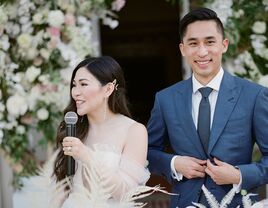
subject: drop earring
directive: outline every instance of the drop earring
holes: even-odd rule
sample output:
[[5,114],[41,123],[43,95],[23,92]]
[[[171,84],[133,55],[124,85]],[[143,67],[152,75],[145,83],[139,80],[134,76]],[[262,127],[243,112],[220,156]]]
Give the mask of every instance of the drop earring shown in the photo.
[[104,108],[103,117],[103,121],[107,120],[106,119],[107,113],[107,97],[105,97],[104,100]]
[[83,115],[80,121],[80,123],[83,123],[84,117]]

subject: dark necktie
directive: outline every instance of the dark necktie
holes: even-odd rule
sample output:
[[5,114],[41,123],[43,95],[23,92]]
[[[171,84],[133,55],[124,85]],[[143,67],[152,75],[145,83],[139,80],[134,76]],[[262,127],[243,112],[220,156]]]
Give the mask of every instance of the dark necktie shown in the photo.
[[204,88],[200,88],[199,90],[202,95],[202,98],[199,107],[198,121],[197,130],[202,143],[205,151],[207,152],[208,151],[208,147],[210,132],[210,116],[211,118],[210,111],[210,105],[208,97],[212,90],[212,88],[208,87],[202,87]]

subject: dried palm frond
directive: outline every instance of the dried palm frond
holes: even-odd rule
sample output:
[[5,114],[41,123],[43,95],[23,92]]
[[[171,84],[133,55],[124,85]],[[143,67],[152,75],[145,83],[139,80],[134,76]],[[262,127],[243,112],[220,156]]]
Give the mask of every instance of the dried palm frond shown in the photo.
[[143,202],[137,202],[137,201],[150,195],[157,191],[160,192],[171,195],[177,195],[169,193],[161,188],[160,186],[151,187],[147,186],[139,186],[133,189],[132,189],[125,194],[123,196],[120,201],[120,203],[119,207],[122,208],[128,208],[130,207],[141,208],[147,205]]
[[137,202],[137,201],[150,195],[156,191],[159,191],[163,193],[169,193],[163,190],[158,186],[153,187],[145,186],[138,186],[130,190],[124,194],[118,202],[111,202],[112,194],[115,188],[115,184],[111,183],[111,170],[98,158],[93,156],[98,155],[96,151],[93,152],[95,153],[91,154],[92,158],[90,166],[83,165],[84,184],[88,184],[89,189],[83,186],[76,187],[76,191],[78,189],[80,190],[74,194],[77,201],[83,201],[90,206],[87,207],[110,208],[112,207],[117,208],[141,208],[147,204],[143,202]]
[[209,190],[203,185],[202,184],[202,189],[207,200],[209,205],[210,205],[211,208],[219,208],[220,206],[220,205],[214,195],[209,192]]
[[[57,208],[66,207],[85,208],[89,207],[100,208],[143,208],[147,203],[137,201],[150,195],[156,191],[159,191],[163,193],[170,194],[158,186],[153,187],[145,186],[138,186],[123,194],[123,195],[119,201],[111,200],[113,191],[115,190],[115,185],[111,180],[111,171],[100,158],[101,153],[96,150],[91,155],[92,159],[89,165],[82,164],[83,184],[71,183],[70,179],[68,178],[56,183],[55,177],[52,177],[53,169],[54,165],[53,164],[58,153],[57,151],[53,156],[39,171],[37,176],[31,178],[25,186],[24,193],[28,195],[28,207],[41,208]],[[66,192],[65,189],[68,184],[70,187],[70,191]]]
[[244,208],[251,208],[252,206],[252,201],[250,200],[250,196],[254,196],[258,194],[248,194],[242,197],[242,201]]
[[[201,208],[205,208],[207,207],[199,203],[192,202],[196,207]],[[188,207],[186,208],[190,208],[192,207]]]
[[28,204],[28,207],[43,208],[60,208],[63,200],[66,198],[67,193],[65,190],[67,183],[68,179],[63,180],[57,183],[54,177],[52,177],[53,169],[54,165],[53,164],[58,153],[58,151],[56,151],[54,155],[46,162],[42,168],[39,168],[38,175],[32,177],[28,180],[26,182],[22,191],[22,194],[25,194],[27,199],[26,203]]
[[[202,188],[203,191],[210,207],[213,208],[228,208],[228,206],[231,202],[236,193],[236,189],[234,188],[229,191],[224,197],[221,201],[220,205],[214,196],[214,195],[209,192],[207,188],[203,185]],[[243,208],[262,208],[266,207],[267,204],[268,206],[268,200],[266,199],[256,203],[252,205],[252,201],[250,200],[250,196],[258,195],[256,194],[248,194],[242,197]],[[202,208],[206,208],[205,206],[199,203],[191,202],[197,207]],[[240,206],[240,205],[236,207],[237,208],[241,207]]]
[[220,206],[220,208],[227,208],[228,206],[231,202],[236,193],[236,190],[238,189],[232,188],[224,197],[221,201]]

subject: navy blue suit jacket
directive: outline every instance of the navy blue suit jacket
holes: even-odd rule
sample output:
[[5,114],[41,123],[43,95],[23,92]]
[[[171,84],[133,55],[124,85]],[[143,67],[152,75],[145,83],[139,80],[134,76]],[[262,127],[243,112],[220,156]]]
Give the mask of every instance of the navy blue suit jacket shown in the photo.
[[[191,202],[197,202],[201,193],[201,188],[203,184],[217,199],[220,202],[223,197],[232,187],[232,185],[216,185],[208,175],[204,178],[188,179],[184,178],[181,182],[172,178],[170,165],[173,155],[189,156],[204,160],[215,157],[240,169],[242,176],[242,189],[246,189],[249,193],[255,188],[260,186],[268,182],[268,89],[259,85],[231,75],[225,71],[220,88],[215,109],[210,135],[208,153],[205,152],[196,130],[192,117],[192,82],[191,78],[177,83],[176,84],[161,91],[156,94],[154,106],[151,113],[151,117],[148,123],[149,145],[148,157],[149,163],[149,168],[151,172],[165,177],[173,187],[172,191],[180,195],[172,196],[171,203],[171,207],[185,207],[193,204]],[[256,163],[252,163],[252,158],[253,146],[256,141],[262,153],[262,158],[260,162]],[[241,194],[236,194],[230,207],[235,207],[241,203]],[[165,153],[166,145],[170,145],[173,153]]]

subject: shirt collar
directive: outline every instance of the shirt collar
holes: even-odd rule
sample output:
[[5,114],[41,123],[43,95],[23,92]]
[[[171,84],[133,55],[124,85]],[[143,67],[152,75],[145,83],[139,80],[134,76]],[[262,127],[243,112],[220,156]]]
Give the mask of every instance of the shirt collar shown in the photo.
[[223,77],[224,71],[221,66],[219,71],[213,79],[205,86],[204,86],[195,78],[194,73],[192,77],[193,89],[193,93],[195,94],[198,90],[200,88],[205,87],[209,87],[216,91],[219,91],[220,85]]

